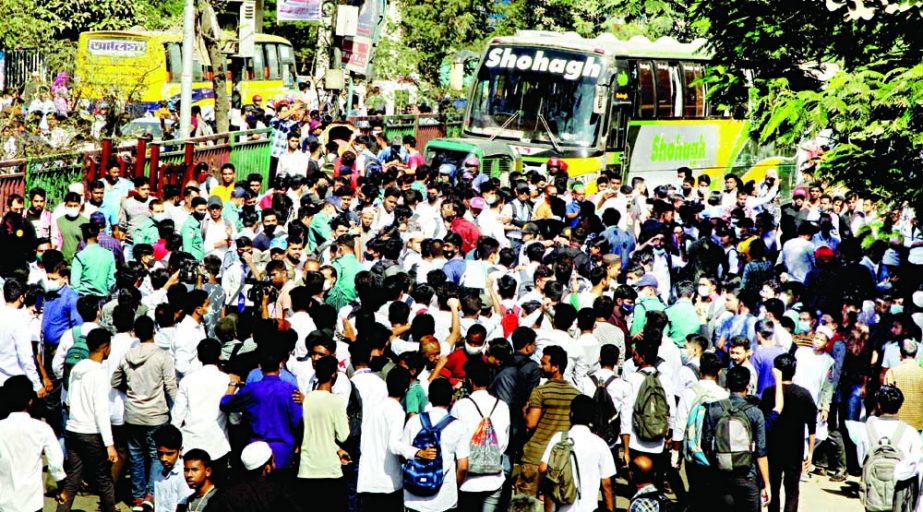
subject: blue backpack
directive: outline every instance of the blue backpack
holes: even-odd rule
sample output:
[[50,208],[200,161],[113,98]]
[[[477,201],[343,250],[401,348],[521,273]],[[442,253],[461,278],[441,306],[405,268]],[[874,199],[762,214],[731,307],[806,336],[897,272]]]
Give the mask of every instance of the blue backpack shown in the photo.
[[451,415],[447,415],[435,425],[431,424],[429,414],[425,412],[419,415],[422,427],[413,440],[413,446],[421,450],[431,447],[436,447],[437,455],[434,460],[428,460],[413,458],[406,461],[403,466],[403,488],[412,494],[422,497],[436,496],[441,488],[445,477],[441,449],[441,431],[455,419]]

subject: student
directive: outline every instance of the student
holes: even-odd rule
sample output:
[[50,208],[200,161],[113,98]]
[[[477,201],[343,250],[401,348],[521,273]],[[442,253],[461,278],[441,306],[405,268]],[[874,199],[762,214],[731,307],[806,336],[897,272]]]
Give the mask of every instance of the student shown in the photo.
[[[64,485],[66,474],[64,470],[64,455],[51,427],[44,422],[31,418],[28,412],[36,397],[32,383],[25,375],[16,375],[8,379],[0,389],[4,404],[11,412],[7,418],[0,420],[0,505],[0,510],[21,511],[34,511],[43,509],[44,487],[42,471],[44,454],[50,476],[58,482],[56,499],[60,504],[69,500]],[[1,418],[4,411],[0,411]]]
[[[553,450],[555,445],[565,439],[572,442],[573,457],[576,461],[573,478],[578,487],[577,500],[570,506],[559,506],[558,511],[595,512],[598,506],[597,497],[601,489],[605,510],[614,511],[614,498],[611,479],[616,473],[613,457],[606,442],[591,432],[589,426],[595,416],[595,405],[592,398],[580,394],[571,401],[569,415],[571,426],[566,433],[557,433],[550,439],[539,467],[539,472],[543,474],[547,473]],[[551,496],[546,496],[546,501]]]
[[654,467],[654,463],[651,458],[645,455],[638,455],[632,459],[629,467],[630,477],[630,481],[634,482],[634,486],[636,490],[630,501],[628,512],[661,512],[661,505],[665,499],[663,495],[654,483],[656,477]]
[[[440,450],[445,478],[437,494],[426,497],[417,496],[404,489],[404,507],[410,510],[420,512],[441,512],[456,508],[458,498],[458,484],[465,480],[468,464],[469,447],[464,426],[460,421],[452,421],[441,431]],[[429,385],[429,399],[432,406],[431,410],[409,419],[403,431],[403,443],[412,444],[415,437],[422,429],[422,416],[427,415],[431,425],[436,425],[449,415],[448,409],[452,402],[453,388],[446,378],[438,378]]]
[[183,457],[183,472],[187,487],[193,491],[185,500],[185,512],[196,512],[205,510],[209,502],[218,490],[212,479],[212,470],[211,459],[207,452],[201,449],[190,449]]
[[168,424],[159,428],[153,433],[152,438],[157,450],[157,457],[160,468],[152,473],[154,512],[174,512],[180,504],[184,504],[191,491],[185,479],[184,472],[184,465],[180,458],[183,442],[182,434],[175,426]]
[[[729,355],[733,367],[744,367],[749,371],[750,381],[747,387],[746,395],[756,395],[758,380],[756,370],[750,362],[750,341],[744,336],[735,336],[730,340]],[[725,379],[718,379],[723,384]],[[721,376],[726,378],[726,372]]]

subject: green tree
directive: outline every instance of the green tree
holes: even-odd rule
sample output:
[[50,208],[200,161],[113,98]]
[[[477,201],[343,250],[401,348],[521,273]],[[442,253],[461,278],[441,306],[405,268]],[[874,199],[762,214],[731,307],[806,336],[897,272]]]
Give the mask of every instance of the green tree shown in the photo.
[[317,45],[317,39],[318,23],[298,22],[277,22],[277,0],[263,0],[263,33],[284,37],[292,43],[298,61],[299,73],[310,74],[313,70],[311,65],[315,58],[315,49]]

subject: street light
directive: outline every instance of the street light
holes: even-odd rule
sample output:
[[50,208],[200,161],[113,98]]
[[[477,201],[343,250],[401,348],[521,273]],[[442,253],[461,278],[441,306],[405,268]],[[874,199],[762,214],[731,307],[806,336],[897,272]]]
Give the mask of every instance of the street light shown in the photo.
[[184,139],[190,137],[193,75],[193,52],[195,33],[195,0],[185,0],[183,20],[182,72],[181,76],[180,121],[179,138]]

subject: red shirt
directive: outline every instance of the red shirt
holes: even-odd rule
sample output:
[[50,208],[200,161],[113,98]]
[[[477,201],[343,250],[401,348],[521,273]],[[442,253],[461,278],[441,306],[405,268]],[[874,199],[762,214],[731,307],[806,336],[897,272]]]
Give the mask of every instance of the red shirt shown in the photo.
[[480,236],[479,228],[474,224],[467,220],[461,217],[457,217],[450,225],[450,230],[454,233],[458,234],[462,239],[462,252],[466,254],[475,249]]
[[459,383],[464,381],[465,377],[465,372],[464,367],[470,357],[463,347],[455,350],[447,357],[447,361],[442,371],[441,375],[448,378],[453,387]]

